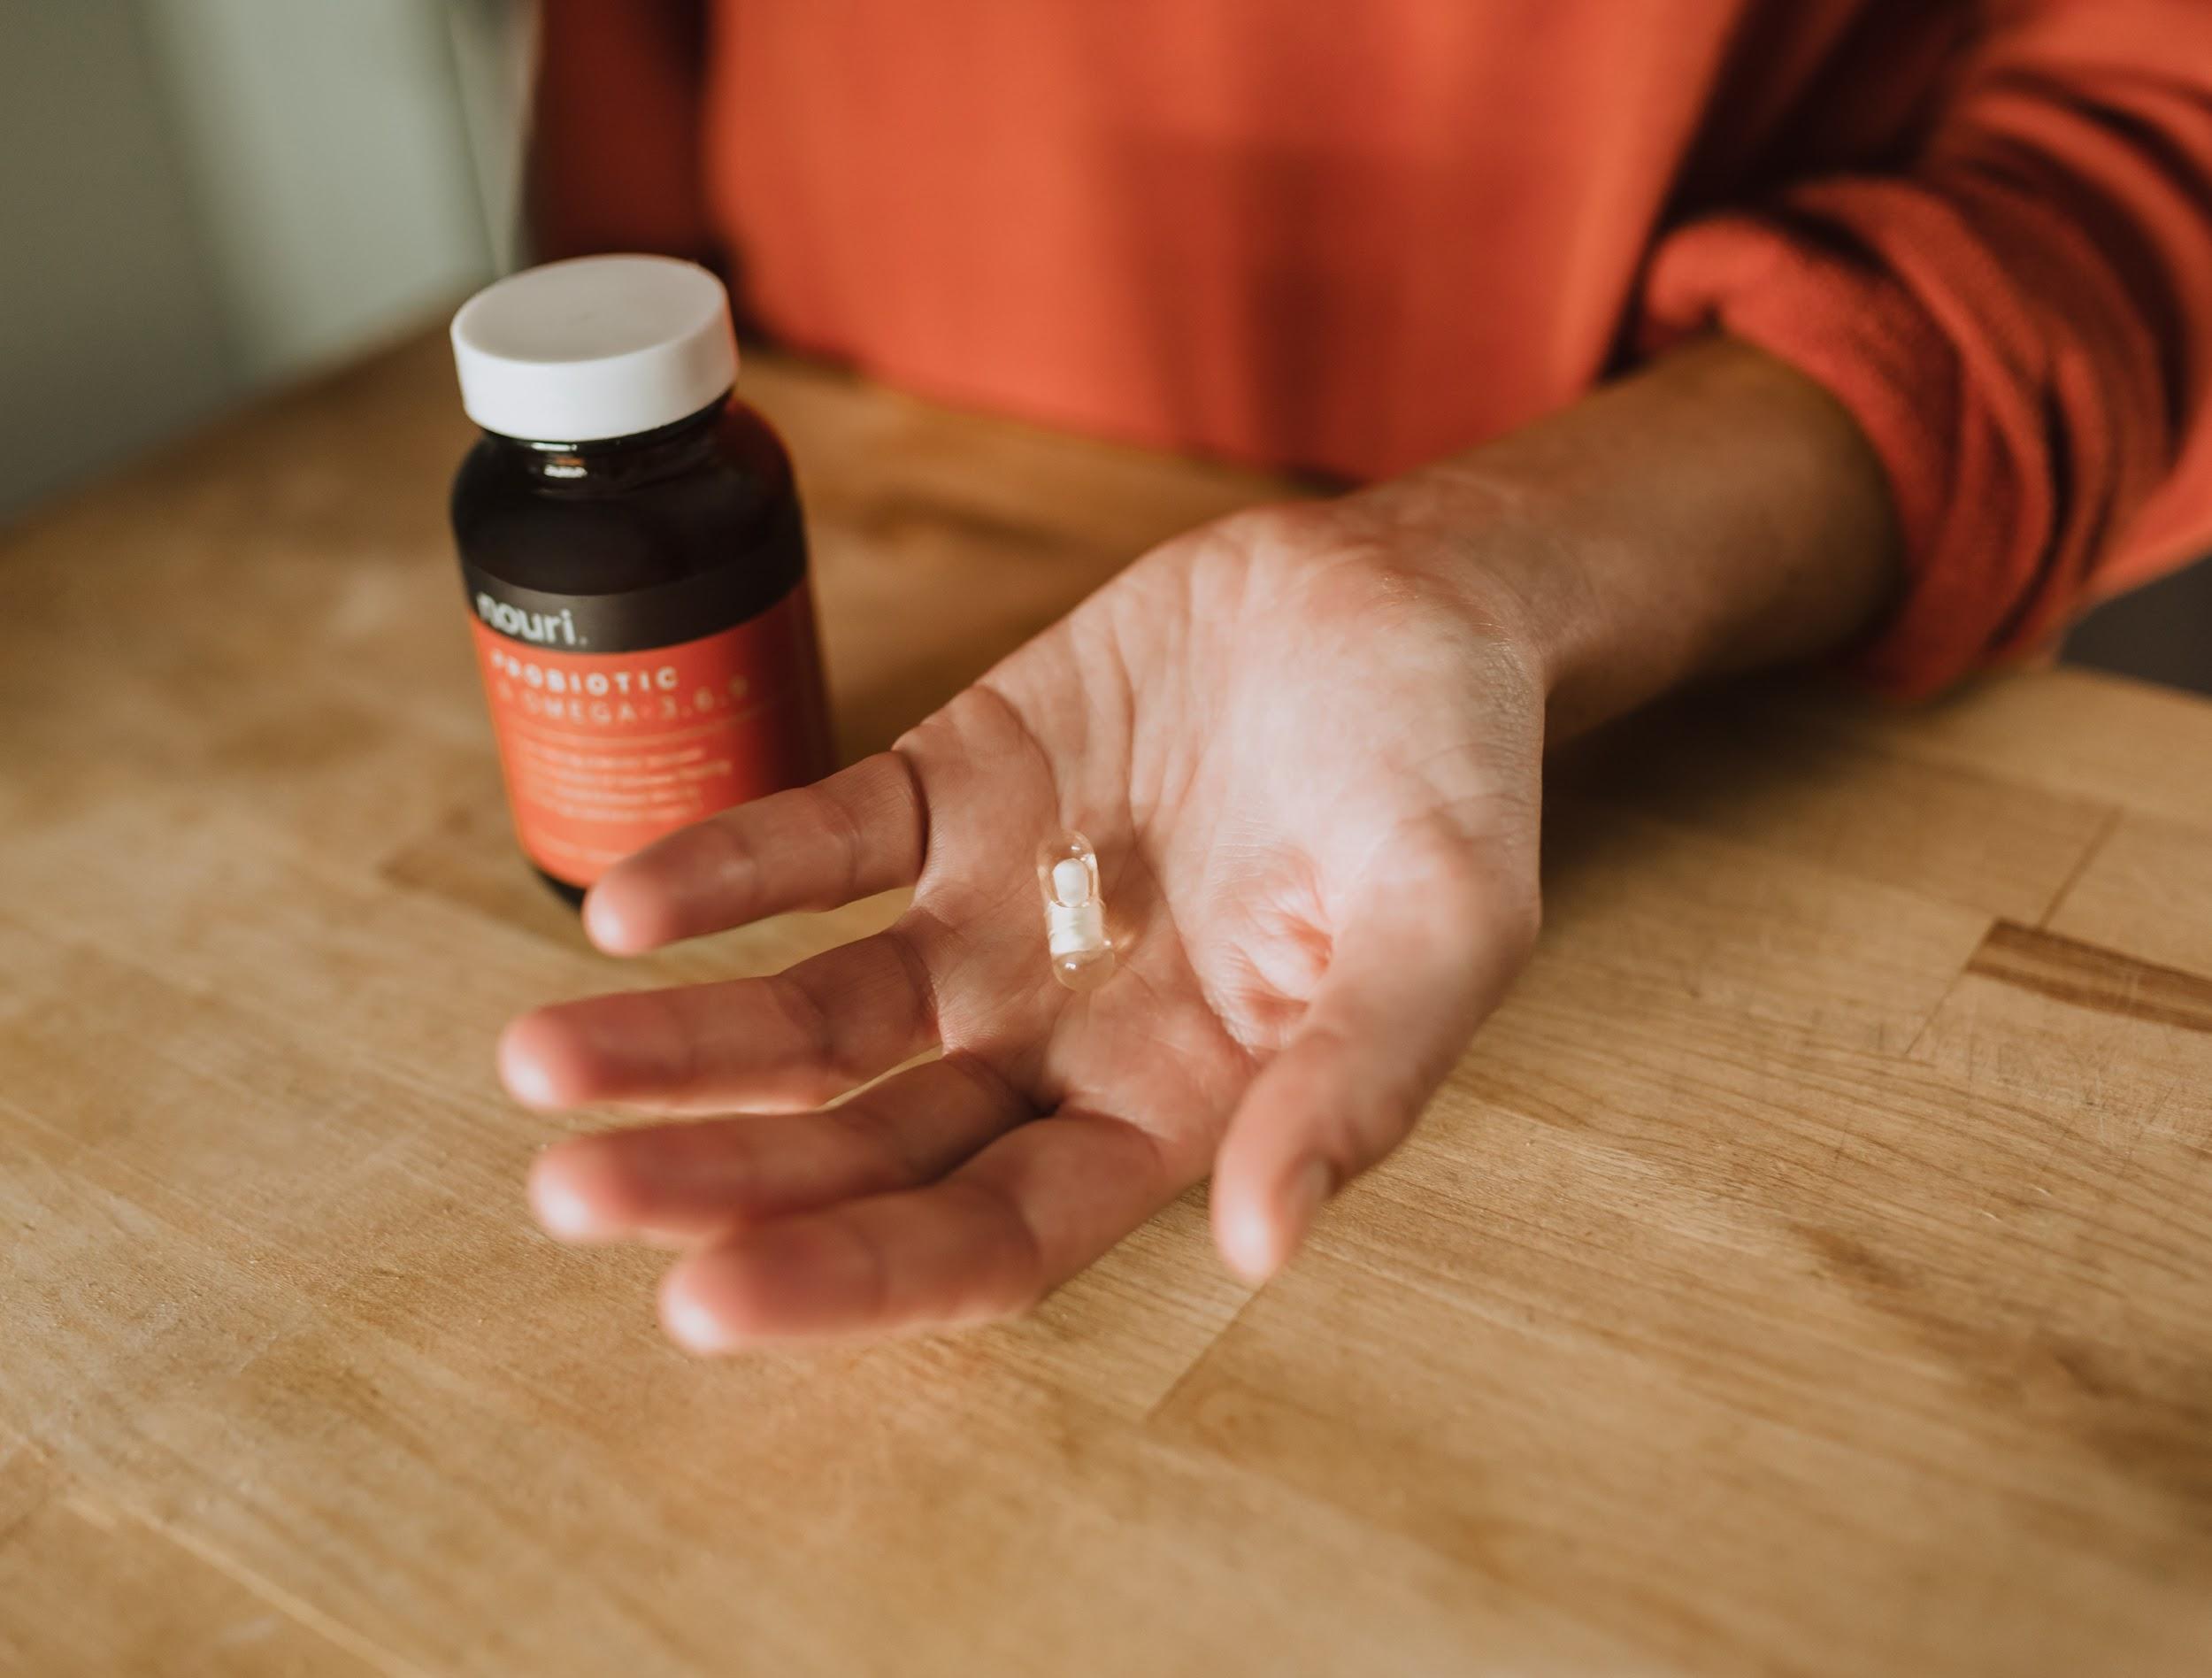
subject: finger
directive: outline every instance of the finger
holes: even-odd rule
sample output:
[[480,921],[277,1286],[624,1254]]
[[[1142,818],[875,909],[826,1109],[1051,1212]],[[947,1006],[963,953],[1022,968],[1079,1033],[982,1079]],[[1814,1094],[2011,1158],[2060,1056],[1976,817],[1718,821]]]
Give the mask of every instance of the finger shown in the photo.
[[939,1183],[916,1190],[877,1197],[744,1228],[687,1257],[671,1270],[661,1289],[662,1318],[672,1337],[695,1351],[718,1352],[772,1342],[914,1331],[1007,1315],[1028,1307],[1126,1234],[1185,1186],[1194,1171],[1177,1171],[1156,1141],[1128,1122],[1103,1116],[1065,1112],[1015,1128]]
[[812,785],[752,801],[675,833],[615,865],[590,889],[584,906],[584,925],[594,943],[611,954],[631,954],[787,912],[831,907],[913,881],[920,873],[926,826],[922,797],[910,764],[895,752],[879,752]]
[[497,1060],[508,1091],[525,1105],[543,1110],[601,1105],[662,1114],[811,1107],[926,1050],[935,1043],[933,1008],[921,961],[902,933],[895,929],[833,949],[771,977],[603,996],[539,1009],[513,1021],[501,1038]]
[[532,1168],[529,1187],[534,1209],[548,1233],[577,1243],[639,1240],[658,1244],[692,1244],[740,1224],[931,1183],[1025,1117],[1029,1110],[1001,1076],[970,1057],[955,1055],[902,1073],[833,1109],[644,1128],[572,1139],[545,1151]]
[[1533,893],[1487,891],[1457,881],[1464,864],[1412,879],[1399,858],[1388,894],[1378,894],[1348,918],[1324,978],[1293,1040],[1256,1078],[1237,1106],[1216,1162],[1210,1203],[1217,1244],[1231,1268],[1255,1284],[1272,1274],[1299,1246],[1323,1204],[1345,1182],[1386,1156],[1404,1136],[1523,962],[1534,936]]

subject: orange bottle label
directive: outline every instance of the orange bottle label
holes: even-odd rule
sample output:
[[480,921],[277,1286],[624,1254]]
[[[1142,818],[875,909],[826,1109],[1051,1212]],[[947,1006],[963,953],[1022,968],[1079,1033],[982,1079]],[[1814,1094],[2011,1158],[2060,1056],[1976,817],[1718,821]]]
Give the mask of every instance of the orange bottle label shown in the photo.
[[829,768],[826,720],[808,587],[803,580],[776,605],[729,628],[678,643],[604,653],[569,650],[558,619],[541,618],[518,627],[547,646],[503,633],[481,605],[472,632],[518,836],[526,855],[549,874],[577,887],[589,886],[612,863],[666,834],[747,800],[812,781]]

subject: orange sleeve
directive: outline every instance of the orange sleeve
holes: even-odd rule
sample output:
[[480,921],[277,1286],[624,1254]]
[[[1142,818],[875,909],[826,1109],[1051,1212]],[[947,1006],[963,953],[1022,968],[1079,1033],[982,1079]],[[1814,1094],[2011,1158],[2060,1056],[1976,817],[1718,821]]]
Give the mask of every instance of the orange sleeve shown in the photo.
[[1646,347],[1716,326],[1767,349],[1825,383],[1854,413],[1886,464],[1907,544],[1908,581],[1894,615],[1862,657],[1865,679],[1900,697],[1927,695],[1982,664],[2043,647],[2081,606],[2212,549],[2212,3],[2198,0],[1994,0],[1938,118],[1901,171],[1802,181],[1765,204],[1701,218],[1670,233],[1655,252],[1644,297]]
[[644,250],[706,260],[715,253],[702,193],[700,130],[707,19],[704,0],[542,0],[530,161],[528,203],[534,252],[540,260],[610,250]]

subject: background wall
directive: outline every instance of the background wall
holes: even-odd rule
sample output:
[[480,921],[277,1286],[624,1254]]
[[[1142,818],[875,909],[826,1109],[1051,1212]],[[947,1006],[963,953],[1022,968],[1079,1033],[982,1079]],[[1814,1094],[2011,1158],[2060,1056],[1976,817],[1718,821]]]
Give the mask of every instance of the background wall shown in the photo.
[[[298,377],[417,323],[515,261],[532,11],[530,0],[0,0],[0,521],[273,382]],[[2085,663],[2212,690],[2212,566],[2104,609],[2076,632],[2069,654]]]
[[418,322],[512,262],[530,12],[518,0],[0,0],[0,519],[271,382],[296,377]]
[[188,201],[186,179],[166,116],[161,69],[135,0],[0,0],[0,152],[10,163],[0,173],[0,515],[103,463],[145,446],[219,404],[238,382],[204,232]]

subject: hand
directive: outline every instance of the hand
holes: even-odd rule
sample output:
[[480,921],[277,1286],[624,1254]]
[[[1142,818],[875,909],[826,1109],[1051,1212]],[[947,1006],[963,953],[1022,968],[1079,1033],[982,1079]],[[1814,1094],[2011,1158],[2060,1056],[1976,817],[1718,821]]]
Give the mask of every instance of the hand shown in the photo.
[[[1479,589],[1425,559],[1437,547],[1356,500],[1248,512],[1156,550],[897,743],[814,787],[755,802],[671,837],[610,872],[585,904],[589,935],[618,954],[911,884],[913,903],[894,927],[764,979],[599,997],[533,1012],[509,1028],[500,1058],[511,1090],[536,1106],[608,1105],[660,1115],[757,1112],[610,1132],[549,1149],[532,1176],[540,1220],[565,1239],[648,1241],[684,1250],[661,1293],[669,1331],[694,1349],[967,1322],[1024,1310],[1211,1169],[1215,1234],[1230,1266],[1257,1282],[1294,1251],[1326,1197],[1398,1143],[1530,951],[1537,926],[1537,846],[1543,695],[1532,658]],[[1071,994],[1049,974],[1033,859],[1040,844],[1072,827],[1096,845],[1118,971],[1097,990]],[[930,1048],[944,1052],[831,1107],[820,1105]]]
[[[764,1340],[918,1329],[1016,1312],[1041,1297],[1211,1169],[1216,1239],[1232,1267],[1257,1282],[1294,1252],[1326,1197],[1397,1143],[1531,951],[1538,921],[1537,850],[1542,741],[1624,711],[1689,675],[1812,656],[1863,635],[1898,582],[1898,536],[1881,466],[1847,413],[1813,381],[1745,344],[1712,340],[1481,450],[1342,500],[1242,514],[1156,550],[895,744],[813,788],[759,801],[672,837],[611,871],[586,902],[589,935],[618,954],[911,884],[912,905],[893,928],[767,979],[582,1001],[525,1016],[502,1042],[503,1074],[517,1097],[542,1107],[603,1105],[657,1114],[759,1113],[601,1134],[549,1150],[532,1176],[540,1220],[565,1239],[647,1241],[682,1250],[662,1289],[663,1318],[679,1341],[709,1351]],[[1096,844],[1120,970],[1095,992],[1071,995],[1049,976],[1033,860],[1040,844],[1072,827]],[[933,1047],[943,1054],[826,1109],[825,1103]]]

